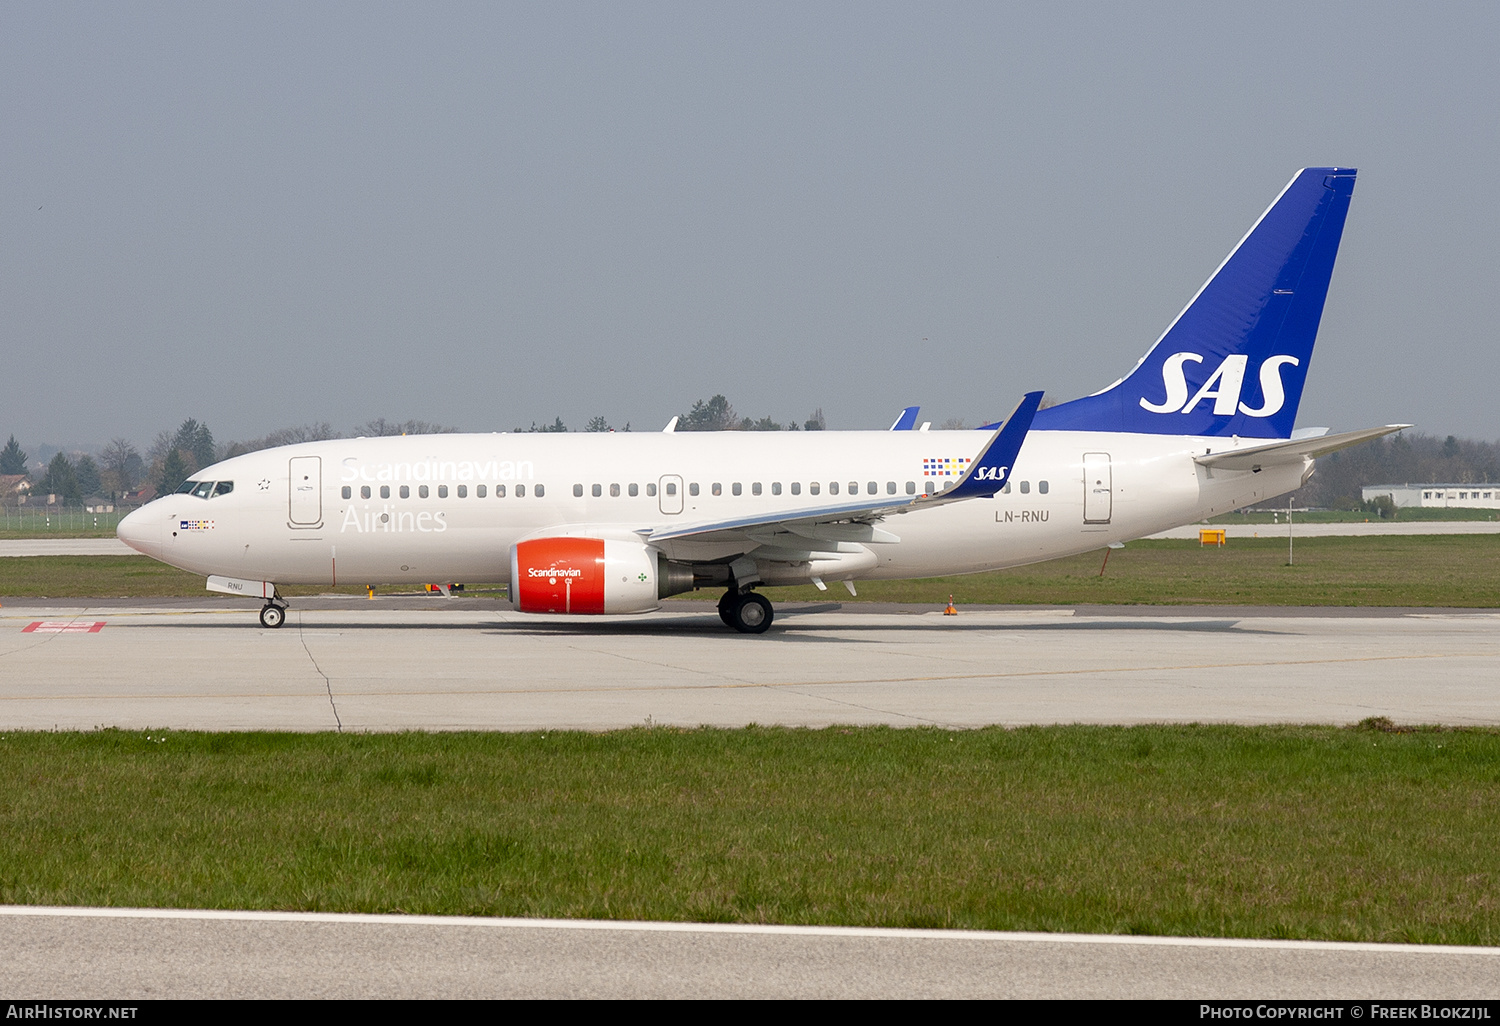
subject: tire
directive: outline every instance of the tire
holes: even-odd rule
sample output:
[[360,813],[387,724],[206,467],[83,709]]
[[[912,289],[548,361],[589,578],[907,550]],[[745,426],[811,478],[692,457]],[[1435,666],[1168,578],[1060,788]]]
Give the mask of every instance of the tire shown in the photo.
[[733,611],[738,596],[733,592],[728,592],[718,601],[718,614],[722,622],[727,626],[734,627]]
[[731,626],[742,633],[753,634],[760,634],[769,629],[773,619],[773,611],[771,603],[764,597],[752,591],[741,595],[733,608],[731,616]]
[[273,629],[281,627],[285,620],[285,612],[282,607],[272,604],[268,604],[262,608],[259,619],[263,627]]

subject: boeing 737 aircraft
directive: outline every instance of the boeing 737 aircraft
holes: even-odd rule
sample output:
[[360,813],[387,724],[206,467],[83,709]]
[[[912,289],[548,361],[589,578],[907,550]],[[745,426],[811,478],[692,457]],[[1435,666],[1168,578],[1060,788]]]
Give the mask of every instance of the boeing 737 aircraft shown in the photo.
[[1300,170],[1129,375],[1097,393],[1042,410],[1033,392],[993,432],[913,430],[915,408],[888,432],[480,434],[362,438],[306,443],[238,456],[202,469],[176,493],[153,501],[122,520],[118,536],[147,555],[206,577],[209,590],[257,598],[265,627],[280,627],[286,607],[277,585],[509,581],[509,597],[520,612],[550,614],[621,614],[654,610],[667,595],[721,587],[720,617],[739,632],[763,633],[772,623],[772,607],[757,586],[840,582],[853,593],[857,580],[925,577],[995,570],[1098,549],[1286,493],[1308,480],[1316,456],[1400,429],[1398,424],[1335,435],[1293,428],[1356,176],[1354,169],[1325,167]]

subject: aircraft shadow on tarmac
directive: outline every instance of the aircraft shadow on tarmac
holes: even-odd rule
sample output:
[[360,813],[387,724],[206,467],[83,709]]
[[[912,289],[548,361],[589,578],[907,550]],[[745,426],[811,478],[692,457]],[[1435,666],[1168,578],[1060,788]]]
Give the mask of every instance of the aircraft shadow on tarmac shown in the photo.
[[[798,622],[802,616],[839,610],[839,604],[784,609],[768,632],[752,640],[764,641],[849,643],[859,640],[849,635],[872,634],[914,635],[938,632],[966,634],[1056,632],[1110,632],[1233,633],[1237,635],[1280,635],[1285,632],[1242,627],[1240,618],[1200,619],[1164,622],[1158,620],[1085,618],[1048,622],[965,622],[913,615],[908,623],[874,623]],[[714,615],[695,612],[668,618],[590,622],[483,621],[470,623],[364,622],[318,620],[312,624],[299,624],[294,610],[282,632],[295,633],[302,629],[319,632],[428,631],[484,632],[498,636],[536,636],[592,638],[625,637],[721,637],[726,640],[742,640],[745,636],[725,628]],[[225,622],[178,622],[123,624],[124,629],[224,630]],[[232,628],[270,633],[253,620],[232,624]]]

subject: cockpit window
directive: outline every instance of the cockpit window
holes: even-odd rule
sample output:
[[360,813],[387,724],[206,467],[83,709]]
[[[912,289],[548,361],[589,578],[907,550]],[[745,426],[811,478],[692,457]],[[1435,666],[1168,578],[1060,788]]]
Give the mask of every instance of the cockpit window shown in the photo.
[[177,494],[188,494],[193,493],[195,489],[199,487],[199,482],[189,480],[183,482],[181,486],[176,490]]
[[233,491],[234,485],[233,481],[220,481],[216,483],[213,493],[214,496],[224,495]]
[[205,481],[199,483],[191,492],[194,496],[207,499],[212,493],[214,483],[211,481]]

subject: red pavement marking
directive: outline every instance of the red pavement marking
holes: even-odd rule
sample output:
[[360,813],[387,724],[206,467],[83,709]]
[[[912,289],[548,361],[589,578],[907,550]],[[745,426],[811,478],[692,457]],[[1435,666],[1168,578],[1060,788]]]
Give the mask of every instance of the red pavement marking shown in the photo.
[[55,621],[35,621],[22,628],[23,633],[35,632],[42,633],[97,633],[102,630],[107,622]]

